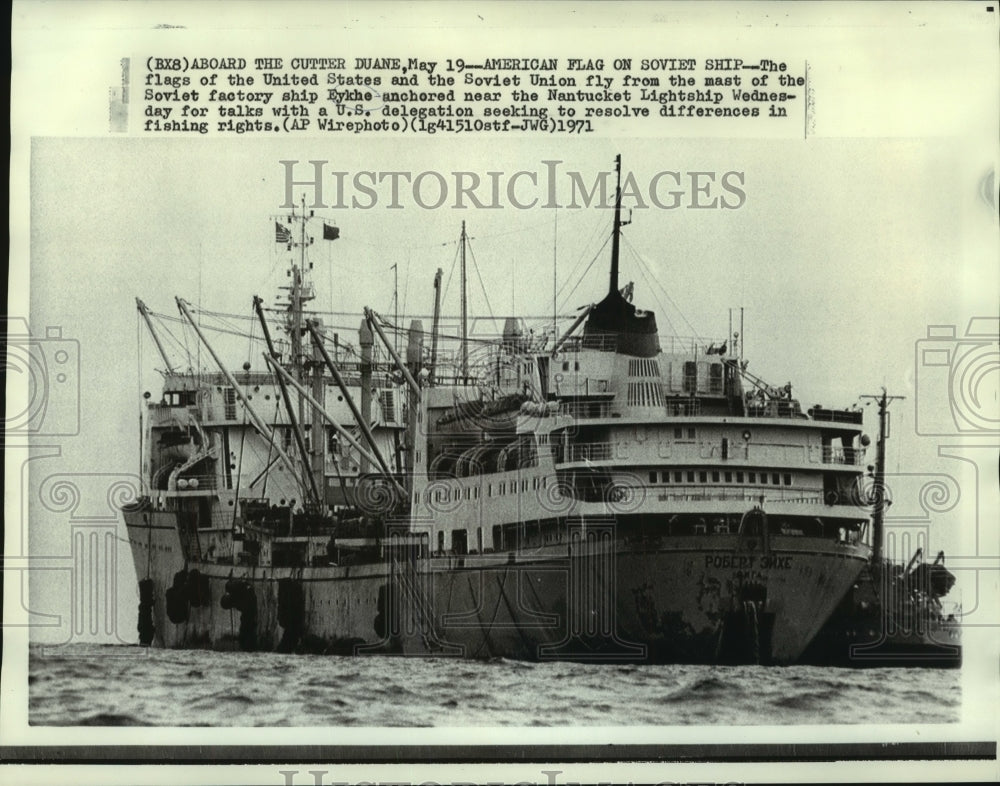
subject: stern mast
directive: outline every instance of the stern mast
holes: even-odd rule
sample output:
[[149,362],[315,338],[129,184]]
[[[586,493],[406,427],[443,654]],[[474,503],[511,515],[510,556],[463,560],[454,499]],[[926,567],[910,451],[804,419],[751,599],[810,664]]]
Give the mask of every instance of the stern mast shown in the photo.
[[[306,248],[313,244],[314,238],[306,235],[306,223],[316,215],[312,209],[307,215],[304,194],[301,200],[301,212],[297,214],[294,208],[287,218],[288,223],[299,221],[299,237],[296,241],[289,230],[287,247],[289,251],[299,250],[298,260],[293,255],[289,271],[292,282],[289,293],[288,312],[285,328],[289,336],[291,346],[290,371],[295,381],[303,384],[309,381],[310,373],[314,398],[323,406],[322,360],[314,350],[310,358],[306,357],[302,340],[307,327],[304,317],[304,304],[315,297],[307,279],[307,271]],[[309,438],[308,450],[303,453],[304,474],[309,475],[309,485],[315,496],[315,501],[311,506],[318,512],[322,512],[324,505],[325,474],[324,470],[323,415],[317,407],[313,405],[307,420],[305,401],[301,395],[297,399],[297,426],[295,415],[289,410],[290,419],[296,431],[309,423]]]
[[889,435],[889,420],[888,405],[895,400],[903,400],[903,396],[889,396],[883,386],[881,395],[862,395],[861,398],[875,401],[878,405],[879,431],[876,446],[876,460],[873,478],[873,486],[870,498],[873,504],[872,515],[872,564],[875,571],[881,572],[884,555],[884,512],[890,503],[887,499],[885,480],[885,443]]
[[628,225],[632,221],[621,221],[621,154],[615,156],[616,182],[613,229],[609,294],[613,295],[619,291],[619,272],[620,238],[622,227]]

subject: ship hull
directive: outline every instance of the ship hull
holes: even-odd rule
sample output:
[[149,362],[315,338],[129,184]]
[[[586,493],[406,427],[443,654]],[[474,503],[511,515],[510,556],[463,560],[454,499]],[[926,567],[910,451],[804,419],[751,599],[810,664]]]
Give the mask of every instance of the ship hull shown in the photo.
[[518,556],[516,564],[490,565],[484,558],[433,572],[441,636],[467,655],[606,662],[685,663],[794,663],[859,573],[865,557],[836,548],[813,549],[804,543],[772,543],[768,553],[739,551],[736,538],[719,537],[708,546],[697,538],[668,539],[662,547],[640,549],[613,541],[581,544],[545,559],[540,555]]
[[399,553],[380,562],[348,566],[263,567],[184,561],[185,548],[171,512],[125,512],[138,578],[146,583],[146,643],[161,647],[301,651],[347,654],[388,653],[484,658],[654,663],[792,663],[797,661],[862,570],[869,553],[865,546],[803,537],[772,537],[765,550],[729,535],[666,537],[642,543],[619,540],[608,525],[573,528],[565,543],[514,552],[428,557]]

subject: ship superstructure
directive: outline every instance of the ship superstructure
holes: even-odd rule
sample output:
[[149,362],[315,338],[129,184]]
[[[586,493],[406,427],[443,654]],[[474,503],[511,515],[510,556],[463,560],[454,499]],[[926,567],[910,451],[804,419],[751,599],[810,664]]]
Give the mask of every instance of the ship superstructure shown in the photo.
[[633,306],[630,287],[619,287],[619,240],[622,230],[619,162],[608,292],[557,339],[541,341],[511,317],[495,340],[469,339],[463,327],[459,353],[439,353],[438,305],[430,332],[411,322],[404,351],[396,349],[379,314],[366,310],[355,356],[342,354],[322,326],[301,311],[302,286],[294,276],[288,316],[291,357],[283,356],[268,338],[267,372],[228,372],[220,358],[215,376],[166,373],[163,401],[148,407],[144,472],[150,492],[125,514],[141,587],[140,638],[169,646],[244,647],[647,662],[795,662],[870,559],[868,518],[858,499],[866,444],[859,410],[801,409],[789,386],[775,388],[749,373],[731,334],[719,343],[659,336],[654,313]]

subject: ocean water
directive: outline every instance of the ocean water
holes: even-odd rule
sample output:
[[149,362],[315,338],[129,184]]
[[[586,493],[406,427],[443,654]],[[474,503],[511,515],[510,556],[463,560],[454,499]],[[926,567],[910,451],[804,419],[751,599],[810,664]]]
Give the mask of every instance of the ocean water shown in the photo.
[[547,726],[942,723],[958,720],[961,705],[960,670],[668,665],[646,666],[377,656],[343,657],[150,649],[120,646],[74,644],[57,647],[32,645],[29,655],[29,721],[32,725],[275,726]]

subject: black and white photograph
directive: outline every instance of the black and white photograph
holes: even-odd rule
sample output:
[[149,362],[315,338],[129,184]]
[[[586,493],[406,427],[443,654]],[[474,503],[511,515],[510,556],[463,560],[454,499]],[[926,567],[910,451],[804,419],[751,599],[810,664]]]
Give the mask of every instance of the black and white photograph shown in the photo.
[[0,782],[117,783],[537,782],[986,781],[997,777],[1000,281],[997,206],[997,11],[990,3],[850,6],[790,4],[327,4],[82,4],[75,24],[54,4],[14,4],[10,269],[6,341],[4,605]]

